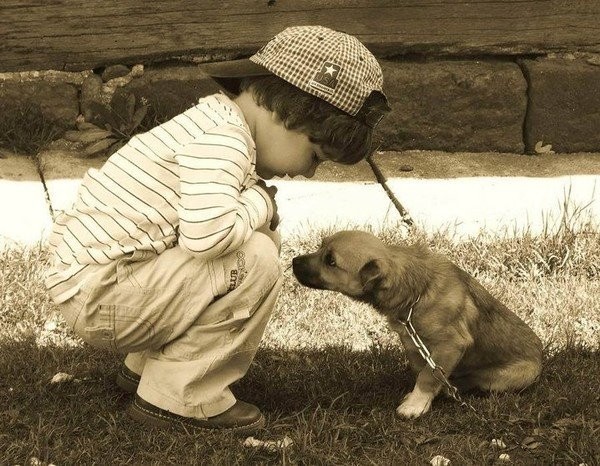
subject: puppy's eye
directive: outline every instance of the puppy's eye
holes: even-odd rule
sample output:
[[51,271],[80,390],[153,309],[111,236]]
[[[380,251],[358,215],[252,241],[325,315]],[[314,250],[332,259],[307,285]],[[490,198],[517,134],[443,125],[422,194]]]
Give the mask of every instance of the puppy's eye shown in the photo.
[[324,260],[325,260],[325,264],[331,267],[332,267],[336,266],[336,262],[334,257],[332,253],[327,253]]

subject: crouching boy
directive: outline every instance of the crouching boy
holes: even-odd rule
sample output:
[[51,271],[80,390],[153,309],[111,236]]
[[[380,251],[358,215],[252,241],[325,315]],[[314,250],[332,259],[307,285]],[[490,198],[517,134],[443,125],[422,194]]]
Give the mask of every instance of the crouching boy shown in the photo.
[[228,386],[245,375],[254,357],[279,292],[282,276],[279,260],[280,241],[274,189],[262,181],[274,177],[312,176],[323,160],[353,165],[369,153],[373,128],[388,109],[382,90],[382,72],[375,58],[356,38],[319,26],[291,27],[278,34],[250,59],[207,66],[207,72],[233,93],[233,99],[222,93],[200,99],[198,104],[167,122],[133,138],[109,158],[100,170],[90,169],[83,180],[72,209],[57,217],[50,240],[54,260],[45,280],[50,293],[66,321],[82,339],[93,346],[127,354],[116,380],[119,387],[136,395],[128,410],[131,418],[157,427],[183,426],[189,431],[217,429],[249,434],[266,424],[260,409],[235,398]]

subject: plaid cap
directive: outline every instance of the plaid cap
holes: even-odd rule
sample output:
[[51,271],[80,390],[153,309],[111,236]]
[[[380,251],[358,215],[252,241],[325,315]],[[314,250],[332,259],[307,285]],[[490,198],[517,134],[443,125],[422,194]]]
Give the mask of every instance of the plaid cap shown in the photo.
[[372,92],[377,91],[385,97],[382,90],[383,78],[381,67],[369,50],[357,39],[350,35],[321,26],[295,26],[286,29],[274,37],[255,54],[249,60],[262,66],[274,74],[303,90],[324,100],[353,116],[357,115]]
[[202,69],[232,92],[237,88],[237,78],[274,74],[304,91],[318,97],[373,127],[380,121],[384,114],[389,109],[367,108],[364,104],[374,91],[379,93],[387,108],[387,100],[382,90],[383,78],[381,67],[369,50],[357,39],[350,35],[321,26],[294,26],[286,29],[274,37],[255,54],[248,59],[225,62],[202,64]]

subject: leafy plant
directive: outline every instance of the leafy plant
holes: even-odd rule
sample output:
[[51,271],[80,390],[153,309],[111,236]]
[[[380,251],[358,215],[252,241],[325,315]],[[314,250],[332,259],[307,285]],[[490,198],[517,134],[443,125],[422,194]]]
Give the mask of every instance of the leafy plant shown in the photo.
[[81,143],[84,147],[82,153],[83,157],[93,157],[105,153],[112,153],[119,149],[133,136],[140,131],[142,124],[148,113],[149,106],[145,99],[139,99],[131,92],[124,91],[115,93],[109,107],[97,102],[90,103],[93,116],[89,122],[80,117],[77,122],[77,130],[67,131],[64,137],[69,141]]

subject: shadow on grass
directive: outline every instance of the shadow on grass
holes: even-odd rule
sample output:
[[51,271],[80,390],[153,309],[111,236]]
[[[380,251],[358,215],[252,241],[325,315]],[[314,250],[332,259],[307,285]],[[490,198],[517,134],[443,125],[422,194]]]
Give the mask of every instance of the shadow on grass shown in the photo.
[[[500,453],[489,445],[492,438],[501,438],[508,446],[507,451],[516,464],[598,463],[600,415],[597,389],[600,378],[598,354],[580,349],[569,349],[548,358],[541,381],[523,393],[466,397],[484,419],[468,411],[450,399],[436,399],[432,412],[415,421],[405,421],[395,417],[394,411],[400,400],[412,387],[413,380],[399,348],[386,348],[360,352],[338,347],[317,351],[294,351],[260,350],[247,376],[232,388],[239,398],[259,405],[267,417],[267,427],[260,437],[267,439],[293,438],[294,446],[287,450],[274,452],[243,447],[241,440],[224,433],[193,435],[175,431],[158,431],[141,428],[123,414],[132,396],[120,392],[113,381],[120,364],[120,357],[84,346],[76,348],[38,347],[33,340],[0,343],[0,464],[28,464],[29,458],[36,457],[44,463],[69,464],[103,463],[108,464],[284,464],[288,462],[306,464],[423,464],[439,453],[458,464],[493,464]],[[58,371],[70,374],[80,381],[51,385],[49,381]]]

